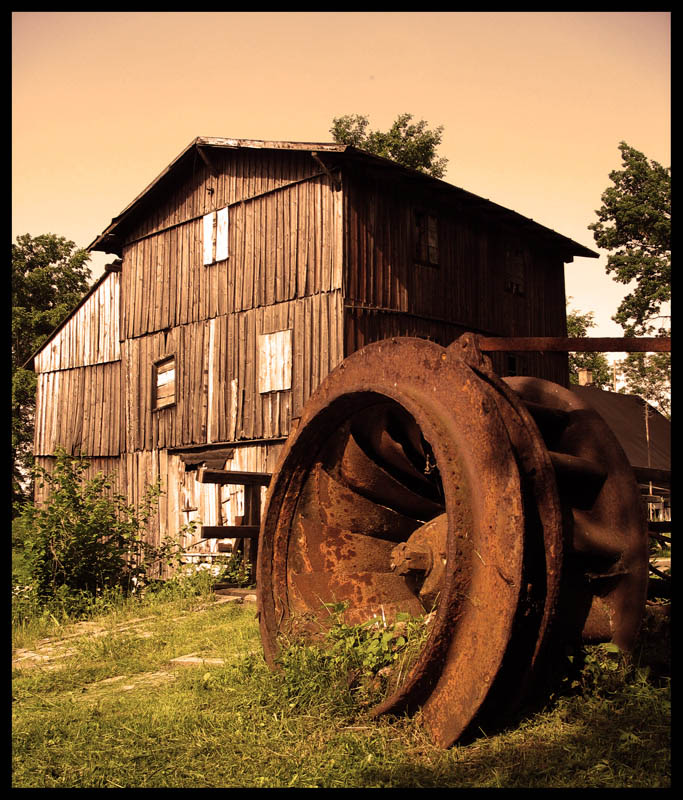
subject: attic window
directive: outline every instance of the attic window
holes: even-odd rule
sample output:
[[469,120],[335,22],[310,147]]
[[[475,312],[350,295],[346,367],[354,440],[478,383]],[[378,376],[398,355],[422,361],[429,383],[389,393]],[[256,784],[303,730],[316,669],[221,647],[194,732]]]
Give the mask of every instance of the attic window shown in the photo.
[[153,364],[152,406],[153,410],[157,410],[174,405],[176,402],[176,369],[175,356],[170,356],[158,361]]
[[414,256],[416,261],[422,264],[433,265],[439,265],[438,224],[436,216],[417,209],[413,213],[414,229]]
[[228,259],[228,208],[226,207],[215,212],[211,212],[203,216],[203,264],[207,265]]

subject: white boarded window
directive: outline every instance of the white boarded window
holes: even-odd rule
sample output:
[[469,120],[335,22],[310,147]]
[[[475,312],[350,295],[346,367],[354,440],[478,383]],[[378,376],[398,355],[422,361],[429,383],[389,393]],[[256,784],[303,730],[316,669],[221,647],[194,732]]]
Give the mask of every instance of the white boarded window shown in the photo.
[[291,389],[292,359],[291,330],[285,330],[258,336],[259,370],[259,392],[264,393]]
[[212,264],[215,247],[215,222],[216,216],[215,212],[211,212],[203,217],[203,265]]
[[208,265],[228,258],[228,208],[226,207],[215,212],[211,212],[203,216],[203,264]]
[[153,381],[152,406],[155,410],[174,405],[176,401],[176,369],[175,356],[170,356],[156,362],[153,366]]

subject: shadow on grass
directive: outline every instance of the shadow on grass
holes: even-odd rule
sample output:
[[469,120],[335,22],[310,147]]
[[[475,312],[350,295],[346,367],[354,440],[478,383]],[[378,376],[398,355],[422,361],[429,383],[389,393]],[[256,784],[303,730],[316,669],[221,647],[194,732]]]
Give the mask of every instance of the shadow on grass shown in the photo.
[[418,759],[408,753],[399,761],[386,764],[374,763],[362,771],[363,785],[368,787],[439,788],[478,787],[489,788],[670,787],[670,741],[668,725],[665,721],[654,722],[650,709],[644,709],[637,704],[621,708],[617,715],[612,704],[587,712],[577,702],[575,708],[564,715],[568,719],[558,719],[555,714],[530,721],[520,729],[478,739],[465,746],[457,745],[449,751],[433,752]]

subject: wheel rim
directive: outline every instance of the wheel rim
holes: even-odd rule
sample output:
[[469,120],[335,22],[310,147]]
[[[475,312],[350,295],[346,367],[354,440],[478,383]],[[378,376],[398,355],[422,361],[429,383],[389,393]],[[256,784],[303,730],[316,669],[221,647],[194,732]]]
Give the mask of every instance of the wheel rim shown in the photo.
[[[277,636],[292,613],[312,610],[313,600],[348,600],[351,616],[370,612],[374,603],[386,612],[425,610],[416,584],[391,571],[361,570],[364,559],[349,555],[364,532],[353,529],[333,532],[336,506],[317,520],[314,511],[339,488],[337,478],[357,480],[349,501],[352,506],[362,505],[357,494],[410,520],[412,503],[397,509],[378,473],[367,484],[353,452],[355,444],[367,456],[369,439],[352,435],[370,416],[385,413],[404,420],[411,419],[435,460],[443,492],[446,521],[446,559],[430,634],[414,666],[400,688],[373,710],[376,714],[420,707],[435,740],[446,747],[453,743],[479,712],[511,652],[515,650],[525,547],[525,521],[521,483],[515,452],[499,405],[502,401],[456,352],[423,340],[401,339],[370,346],[350,357],[324,381],[308,403],[295,434],[289,438],[277,473],[271,484],[261,531],[259,559],[260,617],[265,656],[273,664],[278,649]],[[371,538],[418,550],[410,540],[423,526],[403,522],[393,541],[387,530]],[[366,540],[367,566],[384,567],[390,548]],[[412,515],[413,521],[441,527],[438,501],[429,520]],[[375,429],[375,440],[381,440],[387,430]],[[403,430],[406,438],[415,442],[416,432]],[[369,515],[353,521],[361,527]],[[435,531],[431,538],[437,541],[444,536]],[[321,536],[319,521],[328,526]]]

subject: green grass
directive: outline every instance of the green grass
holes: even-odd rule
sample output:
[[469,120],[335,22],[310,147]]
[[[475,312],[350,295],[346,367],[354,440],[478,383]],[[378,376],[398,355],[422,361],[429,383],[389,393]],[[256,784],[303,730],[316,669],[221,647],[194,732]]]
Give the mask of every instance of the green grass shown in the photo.
[[[599,648],[590,648],[583,666],[543,710],[520,717],[515,726],[442,751],[433,745],[417,717],[373,720],[340,677],[337,663],[332,670],[313,650],[304,650],[285,672],[273,673],[263,663],[254,604],[213,603],[204,596],[123,606],[113,613],[76,626],[43,623],[39,631],[23,628],[13,647],[42,648],[44,636],[68,636],[69,656],[39,665],[13,669],[13,786],[42,788],[347,787],[666,787],[670,785],[670,697],[665,658],[647,674],[648,651],[638,653],[636,667],[626,668],[618,656]],[[191,653],[224,660],[221,666],[172,667],[170,660]]]

